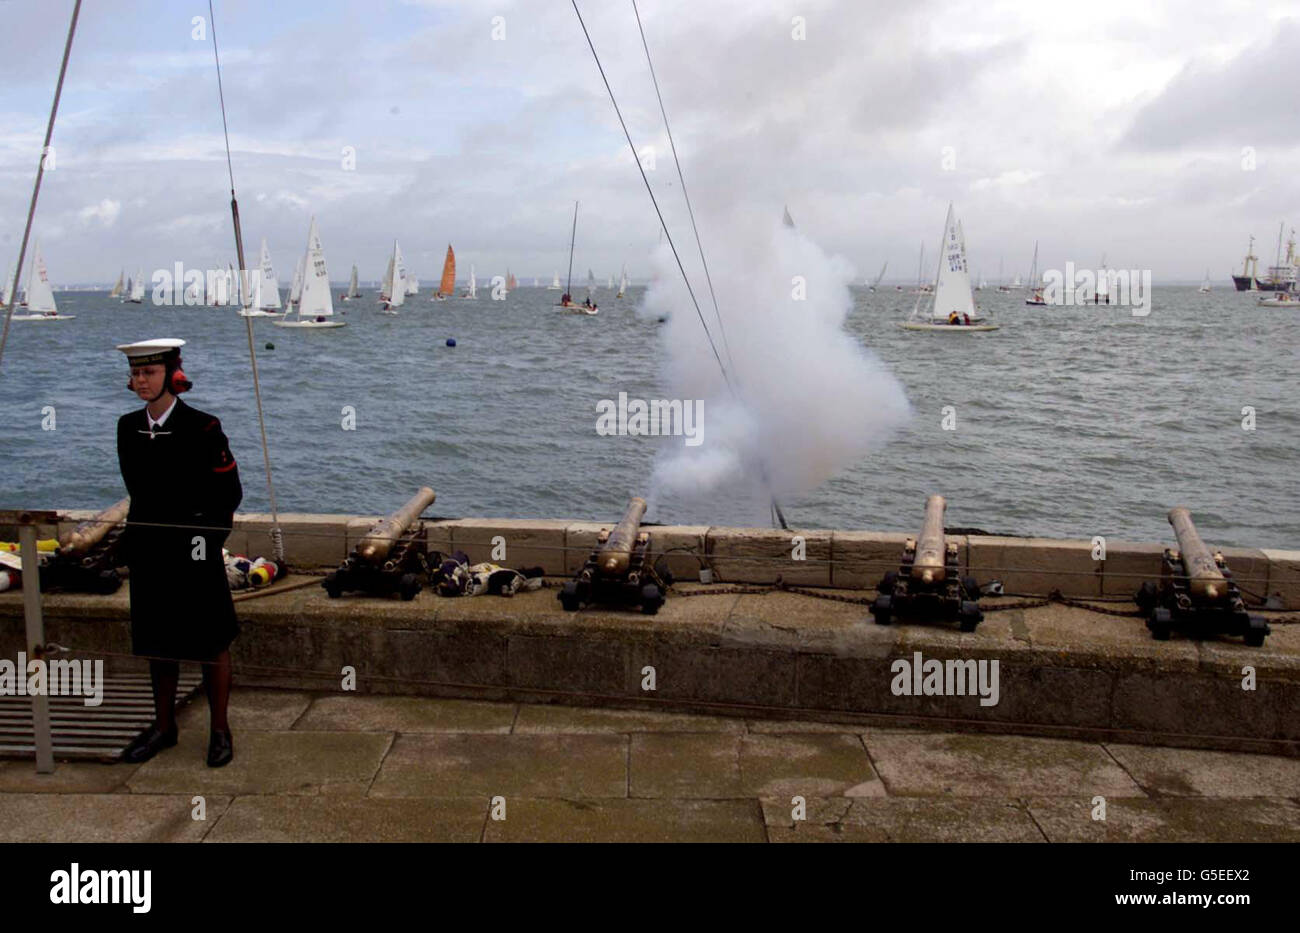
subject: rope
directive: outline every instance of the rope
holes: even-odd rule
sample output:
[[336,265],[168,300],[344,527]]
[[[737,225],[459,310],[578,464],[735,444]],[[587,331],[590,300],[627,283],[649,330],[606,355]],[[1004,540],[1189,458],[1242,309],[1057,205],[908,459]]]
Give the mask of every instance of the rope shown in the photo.
[[[273,485],[268,444],[254,341],[252,317],[244,316],[262,448],[272,523],[271,535],[274,558],[280,561],[284,560],[283,538],[278,519],[278,507]],[[212,36],[223,128],[223,132],[231,190],[231,209],[240,273],[240,303],[242,309],[247,289],[241,228],[236,197],[226,112],[215,25],[215,16],[212,0],[208,0]]]
[[[19,288],[19,280],[33,222],[38,197],[57,112],[59,102],[81,4],[81,0],[76,0],[70,24],[42,149],[16,268],[14,284],[6,312],[3,331],[0,335],[0,361],[2,361]],[[29,289],[31,284],[29,275]]]

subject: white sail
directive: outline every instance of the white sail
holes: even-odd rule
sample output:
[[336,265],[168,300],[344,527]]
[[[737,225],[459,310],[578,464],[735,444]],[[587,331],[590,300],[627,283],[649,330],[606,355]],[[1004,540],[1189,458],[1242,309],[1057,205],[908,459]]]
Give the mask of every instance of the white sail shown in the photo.
[[31,265],[32,270],[29,276],[27,302],[29,313],[58,312],[52,289],[49,281],[45,264],[40,252],[39,240],[34,242],[33,257]]
[[398,242],[395,239],[393,254],[391,258],[393,273],[387,307],[394,308],[401,306],[408,292],[408,284],[406,278],[406,272],[403,259]]
[[136,303],[142,303],[145,291],[143,268],[139,268],[135,276],[131,281],[129,295],[129,301]]
[[1208,293],[1211,289],[1210,274],[1208,268],[1204,279],[1198,291],[1202,293]]
[[947,215],[931,318],[936,322],[947,321],[951,313],[955,312],[960,316],[969,316],[972,321],[977,319],[969,275],[963,234],[950,203]]
[[260,265],[260,276],[257,280],[257,294],[254,306],[262,310],[278,310],[281,306],[278,285],[265,237],[261,244]]
[[[110,298],[119,298],[123,293],[125,289],[125,273],[123,268],[119,274],[119,278],[110,293]],[[5,293],[5,303],[8,304],[8,290]]]
[[386,269],[383,281],[381,285],[381,291],[380,296],[381,300],[387,300],[392,294],[392,290],[394,274],[394,257],[390,256]]
[[304,274],[304,260],[300,257],[297,264],[291,286],[289,301],[290,304],[297,304],[300,302],[303,288]]
[[12,294],[14,281],[14,277],[12,273],[6,278],[2,296],[0,296],[0,302],[7,307],[12,298]]
[[1031,266],[1028,283],[1030,289],[1036,289],[1039,287],[1038,260],[1038,243],[1036,240]]
[[1095,293],[1096,302],[1101,303],[1108,303],[1109,277],[1107,274],[1105,255],[1103,255],[1097,277],[1097,281]]
[[358,286],[358,272],[357,267],[354,263],[352,266],[349,287],[345,297],[352,299],[360,297]]
[[612,274],[608,275],[607,289],[613,290],[614,286],[614,282]]
[[412,274],[410,274],[408,279],[404,274],[404,279],[407,283],[406,295],[414,295],[418,294],[419,288],[418,279]]
[[306,255],[304,259],[304,275],[298,313],[300,319],[305,316],[329,316],[333,314],[333,304],[326,263],[314,216],[311,220]]
[[476,299],[477,295],[477,288],[475,267],[471,263],[471,271],[468,292],[466,297],[472,299]]
[[626,266],[622,268],[620,280],[616,297],[623,297],[626,292],[629,283],[626,274]]
[[560,290],[561,288],[558,271],[553,274],[553,279],[551,284],[547,289],[554,290]]
[[203,284],[201,278],[195,278],[190,281],[189,285],[185,287],[183,297],[183,303],[188,306],[203,305]]

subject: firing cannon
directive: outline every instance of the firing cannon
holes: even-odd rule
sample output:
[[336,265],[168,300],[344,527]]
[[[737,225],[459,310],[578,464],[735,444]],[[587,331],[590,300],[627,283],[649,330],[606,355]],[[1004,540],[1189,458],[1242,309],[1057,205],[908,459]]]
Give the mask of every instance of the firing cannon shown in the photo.
[[585,604],[598,602],[629,607],[640,606],[642,613],[653,616],[663,604],[665,593],[672,580],[666,568],[657,569],[651,564],[649,534],[640,530],[641,521],[647,508],[646,500],[633,496],[622,518],[612,531],[602,531],[598,537],[597,548],[588,558],[574,580],[565,583],[557,597],[566,611],[575,611]]
[[926,501],[924,522],[919,538],[906,540],[899,571],[886,572],[877,588],[879,594],[870,610],[877,624],[888,625],[895,617],[921,620],[958,620],[962,632],[973,632],[984,616],[978,605],[979,589],[973,577],[960,577],[957,544],[946,540],[944,530],[945,498],[932,494]]
[[363,591],[369,595],[388,596],[396,593],[405,601],[412,600],[422,587],[420,575],[428,572],[427,532],[418,517],[437,497],[430,487],[422,487],[402,507],[370,528],[338,569],[327,576],[321,584],[331,598],[336,598],[346,591]]
[[121,578],[115,568],[125,564],[125,558],[119,551],[118,543],[126,522],[130,501],[128,496],[100,512],[91,519],[80,523],[73,529],[60,537],[58,548],[51,560],[41,567],[41,586],[44,591],[56,589],[104,594],[113,593],[120,587]]
[[1147,626],[1156,640],[1167,640],[1172,630],[1186,631],[1199,639],[1218,634],[1243,635],[1246,645],[1260,647],[1271,630],[1263,618],[1249,614],[1222,554],[1217,551],[1212,553],[1197,532],[1187,508],[1179,506],[1169,510],[1168,520],[1173,528],[1178,545],[1178,551],[1167,549],[1163,552],[1160,585],[1147,581],[1143,583],[1133,599],[1147,616]]

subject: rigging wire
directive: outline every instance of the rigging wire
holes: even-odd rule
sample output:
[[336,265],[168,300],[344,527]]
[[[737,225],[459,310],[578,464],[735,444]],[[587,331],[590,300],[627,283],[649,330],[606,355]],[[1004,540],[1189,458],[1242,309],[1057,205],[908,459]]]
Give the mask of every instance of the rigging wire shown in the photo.
[[[739,399],[739,395],[723,362],[703,314],[644,169],[638,156],[625,121],[579,9],[576,0],[571,0],[574,9],[636,163],[661,225],[661,229],[672,251],[700,322],[728,389],[733,398]],[[727,345],[721,317],[698,230],[687,193],[680,162],[672,138],[668,120],[639,15],[633,0],[633,6],[659,104],[669,139],[679,179],[682,187],[713,303],[719,331],[730,363],[731,355]],[[769,495],[773,524],[788,530],[786,519],[771,489],[765,464],[759,463],[760,477]]]
[[19,280],[33,222],[35,210],[53,130],[81,4],[81,0],[75,0],[70,24],[40,158],[14,278],[13,288],[7,306],[3,331],[0,335],[0,361],[2,361],[19,288]]
[[[244,315],[251,366],[268,493],[272,520],[271,536],[273,545],[273,555],[276,560],[284,561],[283,535],[278,520],[278,509],[273,485],[267,437],[254,342],[252,318]],[[240,301],[241,309],[245,307],[246,286],[245,277],[245,264],[241,228],[235,191],[232,162],[215,24],[213,0],[208,0],[214,55],[218,85],[225,146],[231,190],[231,207],[237,255],[240,269],[239,277]]]
[[689,280],[658,203],[640,160],[637,156],[636,149],[629,132],[587,28],[575,0],[571,0],[574,9],[617,116],[661,225],[678,266],[700,322],[728,389],[735,398],[736,394],[726,367],[722,360]]

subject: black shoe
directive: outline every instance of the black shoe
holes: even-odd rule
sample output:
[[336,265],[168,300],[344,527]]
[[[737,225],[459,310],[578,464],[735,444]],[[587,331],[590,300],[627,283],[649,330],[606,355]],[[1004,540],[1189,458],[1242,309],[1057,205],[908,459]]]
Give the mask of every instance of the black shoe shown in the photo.
[[152,724],[136,737],[122,753],[122,760],[128,763],[142,763],[154,757],[159,751],[176,745],[178,740],[178,734],[175,726],[168,732],[164,732],[158,729],[156,724]]
[[223,732],[213,731],[210,736],[210,741],[207,761],[208,767],[221,767],[229,763],[233,757],[233,746],[231,733],[227,731]]

